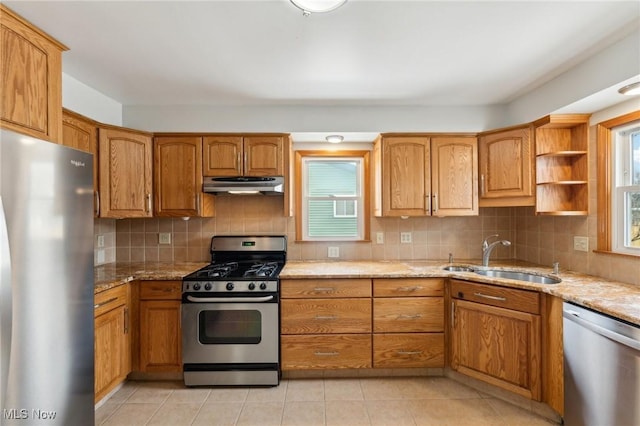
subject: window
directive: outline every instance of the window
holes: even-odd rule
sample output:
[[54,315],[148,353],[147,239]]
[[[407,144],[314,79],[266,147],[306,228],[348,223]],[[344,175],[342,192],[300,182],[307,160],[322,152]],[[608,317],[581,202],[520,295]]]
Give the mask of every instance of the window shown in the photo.
[[597,124],[597,174],[598,196],[598,250],[627,255],[640,256],[640,111],[635,111],[631,113]]
[[369,214],[368,203],[368,165],[369,151],[338,151],[334,152],[314,151],[296,151],[296,158],[296,225],[297,239],[309,241],[332,241],[336,240],[359,241],[368,239]]
[[612,216],[613,220],[612,239],[612,249],[616,252],[634,254],[640,254],[640,122],[634,122],[629,125],[614,128],[613,159],[612,169],[614,175],[612,192]]

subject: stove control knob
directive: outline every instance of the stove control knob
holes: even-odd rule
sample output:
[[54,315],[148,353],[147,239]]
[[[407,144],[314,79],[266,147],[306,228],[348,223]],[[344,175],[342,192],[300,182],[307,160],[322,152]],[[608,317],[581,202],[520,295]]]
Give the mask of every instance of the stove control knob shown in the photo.
[[251,282],[248,286],[249,291],[250,290],[254,290],[256,286],[255,287],[255,283]]
[[193,289],[197,291],[200,290],[201,287],[199,283],[197,283],[193,285]]
[[226,289],[230,291],[234,289],[234,284],[231,282],[230,282],[226,284]]
[[267,284],[264,282],[262,282],[259,287],[260,287],[261,290],[266,290],[267,288]]
[[212,286],[211,283],[206,283],[204,288],[208,291],[211,290]]

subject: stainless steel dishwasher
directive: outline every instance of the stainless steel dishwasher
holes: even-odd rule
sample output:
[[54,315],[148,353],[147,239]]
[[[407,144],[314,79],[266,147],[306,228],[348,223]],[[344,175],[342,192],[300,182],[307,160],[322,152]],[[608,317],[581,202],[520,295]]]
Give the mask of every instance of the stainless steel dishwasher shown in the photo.
[[564,424],[568,426],[640,426],[640,327],[570,303],[566,302],[563,305],[564,361],[564,397],[565,409]]

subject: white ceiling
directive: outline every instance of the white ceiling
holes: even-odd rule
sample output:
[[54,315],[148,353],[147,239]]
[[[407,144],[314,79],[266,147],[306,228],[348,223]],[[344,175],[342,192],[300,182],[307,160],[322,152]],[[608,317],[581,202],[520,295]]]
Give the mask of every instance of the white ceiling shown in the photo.
[[506,104],[549,81],[640,27],[640,2],[588,1],[419,1],[351,0],[337,11],[305,17],[288,0],[234,1],[6,1],[2,2],[68,46],[63,58],[64,72],[124,105],[296,105],[465,106]]

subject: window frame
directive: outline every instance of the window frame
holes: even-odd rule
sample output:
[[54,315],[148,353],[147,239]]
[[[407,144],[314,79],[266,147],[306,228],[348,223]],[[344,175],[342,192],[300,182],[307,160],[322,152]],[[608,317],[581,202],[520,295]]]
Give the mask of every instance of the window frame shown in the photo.
[[614,251],[613,243],[614,223],[614,213],[612,204],[615,178],[613,175],[614,171],[613,162],[614,158],[615,128],[622,127],[640,119],[640,110],[639,110],[596,124],[597,140],[597,201],[598,205],[597,212],[597,248],[596,252],[600,252],[636,258],[640,257],[640,255],[633,253]]
[[[296,219],[295,223],[296,239],[297,242],[324,242],[328,241],[351,242],[370,241],[370,218],[371,214],[370,195],[371,186],[370,173],[370,151],[366,150],[338,150],[334,151],[320,150],[298,150],[294,152],[295,160],[295,215]],[[362,209],[363,213],[362,222],[362,239],[325,238],[321,239],[311,239],[305,238],[304,232],[303,201],[303,159],[308,157],[319,158],[360,158],[362,161]]]

